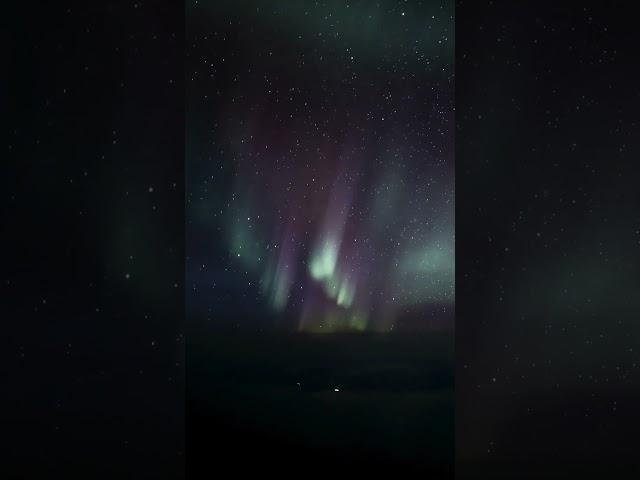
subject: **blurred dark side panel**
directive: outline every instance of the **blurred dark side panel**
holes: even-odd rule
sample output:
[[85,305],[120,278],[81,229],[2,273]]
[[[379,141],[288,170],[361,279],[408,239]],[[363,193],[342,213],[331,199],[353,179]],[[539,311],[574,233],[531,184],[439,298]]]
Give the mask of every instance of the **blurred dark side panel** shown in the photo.
[[640,99],[637,48],[640,38],[630,2],[558,2],[458,1],[456,11],[456,182],[457,186],[456,215],[456,418],[457,472],[460,478],[563,478],[585,472],[615,474],[636,469],[640,412],[637,407],[640,390],[639,260],[640,256],[639,173],[640,129],[638,118]]

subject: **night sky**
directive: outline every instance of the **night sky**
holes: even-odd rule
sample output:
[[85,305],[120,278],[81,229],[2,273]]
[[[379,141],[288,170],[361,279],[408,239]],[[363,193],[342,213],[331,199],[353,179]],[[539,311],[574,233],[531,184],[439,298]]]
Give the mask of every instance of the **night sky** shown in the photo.
[[187,5],[187,290],[189,311],[220,327],[279,328],[311,332],[421,330],[451,329],[453,325],[454,282],[454,45],[453,1],[315,2],[198,2]]
[[311,470],[322,474],[376,472],[452,473],[453,457],[454,200],[454,33],[453,2],[343,1],[309,2],[197,2],[187,4],[186,53],[186,298],[188,330],[187,426],[191,465],[208,468],[213,431],[226,440],[216,450],[227,465],[238,465],[246,457],[267,469],[294,475]]
[[[640,428],[640,225],[639,32],[633,2],[529,2],[461,0],[454,2],[384,1],[188,1],[117,0],[104,2],[36,2],[8,4],[0,98],[4,109],[0,184],[2,197],[0,317],[3,321],[2,478],[185,478],[185,459],[194,472],[252,467],[286,476],[308,475],[452,478],[477,478],[638,478],[638,432]],[[455,356],[453,346],[455,269]]]

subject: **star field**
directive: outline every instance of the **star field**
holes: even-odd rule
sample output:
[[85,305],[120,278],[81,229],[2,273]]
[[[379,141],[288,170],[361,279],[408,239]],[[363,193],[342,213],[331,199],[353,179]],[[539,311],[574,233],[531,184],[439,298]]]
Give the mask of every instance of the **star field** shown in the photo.
[[439,329],[452,327],[454,294],[453,9],[451,2],[297,2],[285,5],[277,2],[249,2],[241,8],[222,2],[197,2],[189,7],[187,69],[187,276],[189,308],[218,324],[234,327],[254,321],[259,328],[275,325],[296,330],[322,332],[349,330]]

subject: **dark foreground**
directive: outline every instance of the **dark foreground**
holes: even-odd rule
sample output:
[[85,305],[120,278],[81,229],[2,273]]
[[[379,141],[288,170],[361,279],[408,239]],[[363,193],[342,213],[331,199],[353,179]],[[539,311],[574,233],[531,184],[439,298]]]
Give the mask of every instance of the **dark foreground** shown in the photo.
[[354,335],[228,334],[212,333],[192,336],[187,348],[187,430],[188,472],[212,472],[229,466],[237,471],[259,468],[263,472],[276,472],[279,478],[309,474],[384,473],[435,473],[446,478],[453,470],[454,442],[453,335],[438,334],[413,336],[393,335]]

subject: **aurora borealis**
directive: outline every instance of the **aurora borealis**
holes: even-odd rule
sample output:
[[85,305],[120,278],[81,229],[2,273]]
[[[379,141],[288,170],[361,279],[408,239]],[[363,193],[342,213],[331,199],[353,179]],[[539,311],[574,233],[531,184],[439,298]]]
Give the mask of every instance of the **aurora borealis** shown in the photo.
[[[4,458],[0,478],[172,478],[257,474],[289,477],[422,479],[639,478],[640,378],[640,78],[638,21],[633,2],[532,2],[456,0],[453,32],[453,1],[426,0],[189,0],[185,2],[7,2],[4,42],[6,134],[3,145],[3,264],[2,273]],[[453,59],[455,37],[455,110]]]
[[245,2],[241,8],[226,2],[197,2],[187,34],[191,47],[187,56],[187,262],[188,308],[220,325],[248,322],[260,327],[278,326],[309,332],[356,330],[426,329],[421,311],[442,312],[446,328],[451,328],[454,297],[453,2],[375,2]]

